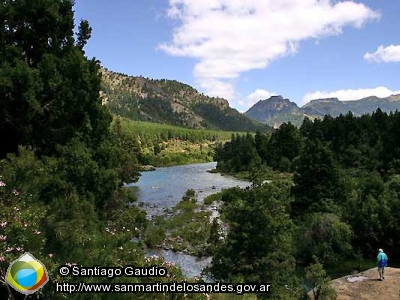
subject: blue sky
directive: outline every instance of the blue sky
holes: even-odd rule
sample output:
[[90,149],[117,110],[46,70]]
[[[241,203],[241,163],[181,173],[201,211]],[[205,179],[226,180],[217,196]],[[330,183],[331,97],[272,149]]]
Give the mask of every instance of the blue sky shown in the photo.
[[267,98],[271,95],[281,95],[301,105],[314,98],[337,97],[341,100],[353,100],[372,95],[383,97],[400,92],[400,27],[398,19],[400,12],[400,2],[396,0],[335,1],[331,0],[151,0],[120,0],[116,1],[96,0],[77,0],[74,8],[76,21],[87,19],[93,29],[92,36],[85,48],[87,56],[99,59],[103,66],[111,70],[135,76],[141,75],[146,77],[173,79],[189,84],[208,95],[226,98],[232,106],[243,112],[258,100]]

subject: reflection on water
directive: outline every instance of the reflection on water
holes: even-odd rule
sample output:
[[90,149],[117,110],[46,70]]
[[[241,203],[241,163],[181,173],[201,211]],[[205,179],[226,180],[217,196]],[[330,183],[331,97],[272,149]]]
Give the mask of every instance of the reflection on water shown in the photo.
[[209,173],[206,171],[216,168],[216,162],[196,164],[170,167],[158,168],[154,171],[150,172],[143,172],[138,182],[126,185],[128,187],[138,187],[137,194],[138,202],[144,202],[144,208],[150,217],[157,214],[162,214],[165,208],[169,208],[175,206],[182,198],[185,192],[189,189],[195,190],[198,201],[202,201],[207,196],[220,191],[225,188],[238,186],[243,188],[250,185],[248,181],[239,180],[229,176],[223,176],[218,173]]

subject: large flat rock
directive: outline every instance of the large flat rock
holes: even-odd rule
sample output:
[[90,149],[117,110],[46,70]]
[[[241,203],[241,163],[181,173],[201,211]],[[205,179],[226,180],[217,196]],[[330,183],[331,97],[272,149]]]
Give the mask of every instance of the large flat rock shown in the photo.
[[400,300],[400,269],[387,267],[389,268],[385,268],[385,279],[382,281],[379,280],[379,276],[377,268],[370,269],[360,273],[346,276],[336,279],[331,282],[331,286],[336,290],[338,296],[336,300]]

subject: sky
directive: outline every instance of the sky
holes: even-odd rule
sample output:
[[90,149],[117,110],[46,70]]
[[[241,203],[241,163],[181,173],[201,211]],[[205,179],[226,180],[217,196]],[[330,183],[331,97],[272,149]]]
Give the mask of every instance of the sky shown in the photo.
[[400,0],[360,0],[356,1],[328,0],[118,0],[76,0],[74,8],[76,24],[82,19],[88,20],[93,30],[91,38],[85,48],[86,55],[100,60],[102,65],[110,70],[133,76],[142,76],[157,79],[173,79],[190,85],[209,96],[217,96],[227,99],[231,106],[244,112],[259,100],[268,98],[273,95],[282,95],[301,106],[313,99],[335,97],[341,100],[355,100],[369,96],[387,97],[392,94],[400,94],[400,25],[398,17],[400,13]]

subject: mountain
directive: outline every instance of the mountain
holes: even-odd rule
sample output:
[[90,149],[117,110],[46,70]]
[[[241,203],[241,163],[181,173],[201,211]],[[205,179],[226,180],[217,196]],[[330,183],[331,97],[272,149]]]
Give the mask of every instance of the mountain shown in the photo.
[[359,116],[364,114],[371,113],[379,108],[385,112],[395,111],[400,109],[400,94],[398,95],[392,95],[388,97],[384,98],[379,98],[375,96],[366,97],[358,100],[348,101],[341,101],[336,98],[323,99],[319,99],[313,100],[308,103],[302,107],[303,110],[308,108],[318,112],[322,116],[328,114],[334,117],[341,114],[345,114],[351,111],[354,115]]
[[293,102],[280,96],[273,96],[268,99],[259,101],[244,114],[255,120],[262,122],[271,126],[277,127],[284,122],[290,122],[298,126],[300,126],[305,116],[311,119],[322,118],[326,115],[330,115],[335,117],[341,114],[347,114],[350,110],[356,116],[371,113],[379,108],[385,112],[395,111],[400,109],[400,94],[391,96],[384,98],[380,98],[372,96],[357,100],[349,101],[341,101],[336,98],[329,98],[312,100],[300,108]]
[[299,107],[295,103],[290,101],[289,99],[285,99],[281,96],[273,96],[266,100],[260,100],[244,114],[252,118],[260,121],[264,123],[278,115],[287,114],[295,114],[299,113]]
[[298,107],[296,103],[292,102],[288,99],[284,98],[281,96],[273,96],[268,99],[259,101],[246,112],[245,111],[245,115],[252,119],[269,125],[275,127],[279,127],[282,123],[291,121],[290,122],[296,125],[300,125],[302,121],[306,116],[312,119],[318,116],[312,109],[305,111]]
[[174,125],[192,128],[211,129],[234,131],[255,131],[259,128],[262,132],[268,130],[267,126],[251,119],[230,107],[227,100],[220,98],[205,96],[189,85],[173,80],[162,79],[158,80],[141,77],[130,76],[123,74],[110,71],[104,68],[101,68],[102,80],[101,96],[104,104],[108,106],[112,113],[135,120]]

